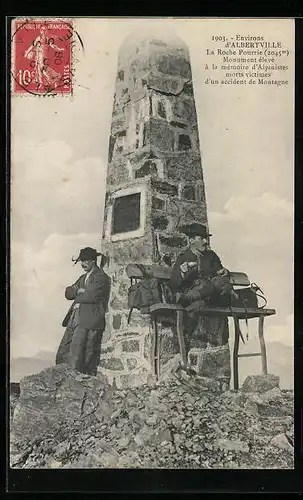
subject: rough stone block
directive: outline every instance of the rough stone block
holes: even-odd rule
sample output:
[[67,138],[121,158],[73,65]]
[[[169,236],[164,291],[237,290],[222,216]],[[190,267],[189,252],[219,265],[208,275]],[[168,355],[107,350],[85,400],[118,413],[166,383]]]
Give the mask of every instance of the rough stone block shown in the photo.
[[151,183],[152,189],[153,189],[159,193],[167,194],[168,195],[173,196],[177,196],[178,194],[178,186],[169,182],[163,181],[156,179],[152,179]]
[[195,200],[195,186],[192,184],[188,184],[184,186],[182,190],[182,198],[184,198],[186,200]]
[[114,351],[114,346],[112,345],[108,345],[110,346],[101,346],[101,353],[102,355],[110,353]]
[[249,452],[249,448],[247,443],[238,440],[222,439],[218,438],[216,442],[216,447],[217,447],[221,450],[227,451],[231,451],[243,453],[247,453]]
[[113,317],[113,327],[116,331],[117,330],[120,328],[121,324],[121,314],[115,314]]
[[183,82],[181,79],[173,78],[168,77],[164,75],[159,75],[151,74],[148,78],[148,86],[153,89],[156,90],[161,90],[159,91],[170,93],[177,94],[182,90],[183,86]]
[[119,358],[112,357],[110,358],[102,358],[101,356],[100,363],[100,367],[102,367],[108,370],[118,371],[122,371],[124,370],[124,366],[121,359]]
[[107,384],[104,377],[96,378],[75,371],[65,364],[60,364],[24,378],[20,381],[20,396],[15,408],[11,430],[11,443],[18,443],[19,452],[24,447],[28,447],[29,443],[37,439],[37,435],[42,438],[56,433],[64,426],[70,426],[82,416],[90,412],[101,394],[101,405],[106,406],[109,400],[108,408],[112,407],[110,403],[113,391]]
[[157,210],[165,210],[165,200],[161,198],[154,196],[152,198],[152,209]]
[[189,353],[188,357],[189,359],[189,364],[193,366],[196,366],[198,362],[198,355],[195,353]]
[[169,127],[168,123],[161,120],[152,119],[150,122],[150,144],[155,147],[161,150],[166,151],[174,151],[174,134],[173,130]]
[[137,358],[127,358],[127,361],[126,359],[127,366],[130,371],[135,369],[137,367],[138,363],[138,362]]
[[126,117],[124,113],[122,113],[117,115],[116,115],[114,120],[112,121],[111,132],[112,136],[118,135],[120,131],[126,130],[127,125],[126,121]]
[[183,88],[184,93],[188,95],[193,96],[193,86],[192,81],[188,82],[185,82]]
[[142,314],[138,311],[133,309],[130,322],[130,325],[135,326],[144,327],[148,327],[150,324],[150,316],[146,314]]
[[192,125],[196,124],[197,120],[194,103],[194,99],[188,98],[187,94],[182,96],[183,97],[177,96],[172,99],[172,107],[173,117],[176,119],[181,118],[186,121],[191,123]]
[[130,181],[129,170],[126,165],[121,164],[111,163],[109,167],[107,179],[107,184],[116,186],[116,185],[125,183],[129,181]]
[[137,373],[127,374],[123,374],[116,378],[116,384],[118,388],[137,387],[141,386],[142,385],[146,385],[149,377],[149,373],[146,369],[142,369]]
[[135,337],[140,336],[142,336],[142,333],[130,331],[120,331],[122,332],[117,332],[116,339],[120,340],[124,340],[123,339],[135,336]]
[[184,153],[180,153],[177,158],[167,158],[166,162],[165,171],[166,177],[172,180],[185,181],[203,181],[202,167],[200,157],[193,151],[187,151]]
[[182,57],[175,55],[166,54],[162,54],[155,59],[157,69],[161,72],[165,74],[177,75],[186,78],[191,78],[191,70],[190,65],[188,60]]
[[126,265],[131,262],[136,262],[149,263],[151,260],[151,253],[152,245],[151,238],[142,237],[137,239],[135,245],[133,240],[125,241],[124,240],[122,245],[121,242],[113,242],[111,252],[111,256],[114,261],[125,269]]
[[135,173],[135,178],[142,178],[148,175],[158,175],[158,171],[156,163],[150,160],[147,160],[143,165],[143,166],[136,170]]
[[294,453],[294,449],[292,445],[289,442],[285,434],[284,433],[280,433],[272,438],[270,442],[271,445],[276,447],[280,449],[280,450],[287,451],[293,453]]
[[140,342],[137,340],[136,340],[130,339],[132,340],[127,340],[123,341],[122,346],[122,350],[125,352],[135,352],[139,351],[140,347]]
[[158,215],[156,214],[152,216],[152,225],[154,229],[163,230],[164,230],[167,228],[168,224],[168,220],[166,216],[164,215]]
[[215,379],[219,377],[225,377],[229,378],[231,373],[230,366],[230,354],[228,346],[226,348],[216,349],[208,348],[201,351],[200,359],[198,365],[198,371],[199,375]]
[[279,387],[279,377],[271,374],[265,375],[251,375],[246,378],[241,388],[243,392],[266,392],[275,387]]
[[159,380],[161,382],[165,380],[169,380],[170,378],[174,377],[175,374],[179,369],[181,365],[181,357],[179,353],[178,353],[168,360],[168,362],[162,365],[161,368]]
[[184,248],[186,245],[187,247],[187,238],[183,236],[171,236],[160,235],[159,240],[160,238],[160,243],[161,243],[169,247],[173,247]]
[[119,454],[111,451],[112,452],[103,452],[98,460],[100,464],[102,464],[103,467],[108,468],[113,468],[116,466],[119,459]]
[[277,386],[257,396],[262,404],[265,404],[278,403],[283,401],[283,394],[279,387]]
[[189,134],[183,133],[185,134],[178,134],[177,147],[178,151],[187,151],[192,149],[192,142],[191,137]]
[[196,221],[201,221],[203,218],[206,212],[206,207],[200,203],[198,204],[188,203],[188,204],[184,206],[184,217],[191,220]]
[[176,127],[177,130],[181,129],[185,129],[187,128],[187,124],[182,123],[184,122],[178,121],[176,118],[175,120],[171,120],[170,123],[170,124],[172,127]]

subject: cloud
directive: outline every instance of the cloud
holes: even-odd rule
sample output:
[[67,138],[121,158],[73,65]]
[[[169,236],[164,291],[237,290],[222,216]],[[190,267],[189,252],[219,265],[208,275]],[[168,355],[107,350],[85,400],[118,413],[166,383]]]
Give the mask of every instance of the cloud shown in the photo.
[[91,246],[100,249],[100,233],[82,233],[68,235],[52,234],[45,240],[41,249],[37,251],[28,245],[12,241],[12,259],[13,257],[11,288],[11,357],[32,356],[40,350],[47,351],[56,351],[64,331],[60,325],[69,305],[68,301],[64,298],[64,290],[66,286],[74,282],[81,273],[79,266],[74,266],[70,258],[77,254],[80,248],[84,246]]
[[101,231],[103,215],[103,206],[106,166],[100,158],[90,157],[76,161],[71,161],[73,150],[67,143],[60,141],[53,141],[38,143],[26,140],[18,139],[18,145],[14,149],[12,174],[12,232],[14,240],[41,244],[49,233],[56,232],[66,234],[71,234],[84,231],[88,232]]
[[280,342],[290,347],[294,347],[294,316],[295,315],[291,314],[286,317],[285,323],[277,325],[270,325],[267,329],[266,334],[266,338],[271,342]]
[[68,306],[67,302],[64,298],[64,288],[76,279],[80,271],[77,266],[72,267],[71,258],[84,246],[100,247],[103,218],[103,204],[106,168],[100,158],[86,158],[72,162],[73,149],[64,141],[47,141],[39,143],[18,137],[18,147],[14,147],[12,175],[12,197],[11,292],[11,348],[13,357],[33,354],[39,350],[56,350],[63,332],[61,322]]
[[210,227],[213,234],[212,242],[214,250],[218,253],[222,260],[223,264],[231,270],[246,272],[252,282],[256,282],[263,290],[268,301],[268,307],[276,309],[277,315],[269,318],[266,323],[273,326],[271,331],[272,335],[276,327],[281,342],[289,343],[289,328],[282,329],[286,319],[293,311],[293,205],[286,200],[272,193],[264,193],[259,196],[252,197],[246,196],[233,197],[226,203],[222,212],[209,212],[209,219]]

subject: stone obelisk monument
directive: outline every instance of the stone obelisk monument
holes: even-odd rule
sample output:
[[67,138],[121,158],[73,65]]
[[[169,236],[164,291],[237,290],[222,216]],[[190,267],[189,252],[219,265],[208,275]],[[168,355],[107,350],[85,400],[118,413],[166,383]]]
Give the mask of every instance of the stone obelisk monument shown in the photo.
[[[133,36],[126,40],[119,52],[110,136],[102,249],[110,258],[107,272],[112,276],[112,286],[106,330],[102,342],[100,371],[119,387],[140,385],[146,382],[151,374],[151,327],[149,317],[135,311],[128,326],[127,290],[130,284],[125,271],[127,264],[133,262],[148,264],[159,261],[160,257],[167,253],[176,255],[188,245],[187,237],[178,230],[182,225],[198,222],[208,225],[203,175],[200,154],[199,139],[192,78],[188,49],[178,38],[137,37]],[[163,372],[178,351],[177,341],[170,328],[161,328],[161,369]],[[205,354],[194,348],[189,353],[189,362],[199,364]]]

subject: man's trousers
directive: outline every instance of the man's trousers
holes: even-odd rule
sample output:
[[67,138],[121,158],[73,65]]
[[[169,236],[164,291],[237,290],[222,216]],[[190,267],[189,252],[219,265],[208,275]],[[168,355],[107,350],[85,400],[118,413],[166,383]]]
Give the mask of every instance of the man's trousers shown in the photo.
[[56,357],[56,364],[67,363],[74,369],[83,373],[92,375],[96,375],[100,359],[102,334],[105,327],[105,317],[104,320],[104,325],[103,329],[85,329],[79,325],[79,309],[73,310],[63,337],[60,344]]

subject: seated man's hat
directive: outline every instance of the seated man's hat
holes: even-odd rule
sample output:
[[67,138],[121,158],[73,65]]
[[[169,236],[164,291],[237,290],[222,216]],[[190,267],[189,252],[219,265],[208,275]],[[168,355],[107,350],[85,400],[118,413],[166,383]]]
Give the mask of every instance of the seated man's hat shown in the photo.
[[182,226],[179,230],[181,232],[185,234],[189,237],[201,236],[206,238],[211,236],[213,235],[209,233],[208,229],[205,225],[198,223],[193,223],[191,224]]
[[96,260],[97,257],[102,255],[102,257],[106,257],[104,255],[99,252],[97,252],[97,250],[90,247],[86,247],[82,249],[81,248],[79,255],[76,259],[71,259],[73,260],[75,264],[80,261],[92,260]]

